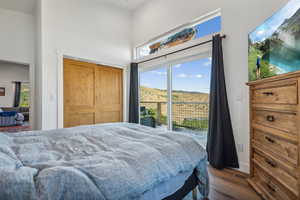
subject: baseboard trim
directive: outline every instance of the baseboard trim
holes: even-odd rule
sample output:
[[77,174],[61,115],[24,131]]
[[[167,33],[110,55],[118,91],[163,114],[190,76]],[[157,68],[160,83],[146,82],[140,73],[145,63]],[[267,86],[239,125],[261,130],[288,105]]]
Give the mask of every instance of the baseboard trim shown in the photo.
[[239,163],[240,167],[240,168],[236,170],[246,173],[247,174],[251,173],[250,172],[250,168],[249,163],[243,162],[241,162]]

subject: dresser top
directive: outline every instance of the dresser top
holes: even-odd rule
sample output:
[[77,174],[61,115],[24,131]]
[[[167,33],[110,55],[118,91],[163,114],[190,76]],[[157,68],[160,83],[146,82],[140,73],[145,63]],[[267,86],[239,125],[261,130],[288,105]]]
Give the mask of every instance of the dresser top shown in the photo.
[[250,86],[260,84],[266,83],[274,81],[282,80],[287,79],[298,77],[300,77],[300,71],[296,71],[294,72],[293,72],[282,74],[275,76],[254,81],[253,81],[246,83],[249,87]]

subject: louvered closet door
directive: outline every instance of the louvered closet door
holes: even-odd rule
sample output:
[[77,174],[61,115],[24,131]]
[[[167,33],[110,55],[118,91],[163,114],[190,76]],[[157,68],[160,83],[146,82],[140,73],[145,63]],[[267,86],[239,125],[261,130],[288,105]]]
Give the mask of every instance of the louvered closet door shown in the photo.
[[122,121],[123,107],[122,74],[123,76],[122,70],[106,66],[100,66],[95,64],[77,61],[68,59],[64,59],[64,127],[72,127],[80,125],[87,125],[99,123],[116,122]]

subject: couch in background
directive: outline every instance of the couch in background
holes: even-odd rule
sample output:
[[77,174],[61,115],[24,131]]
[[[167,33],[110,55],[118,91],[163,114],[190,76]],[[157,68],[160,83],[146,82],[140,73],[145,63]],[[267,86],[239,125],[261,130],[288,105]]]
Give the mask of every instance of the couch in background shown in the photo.
[[29,108],[21,107],[15,107],[17,108],[11,107],[1,107],[0,110],[0,127],[20,126],[24,124],[24,122],[29,121]]
[[24,116],[20,113],[18,113],[13,111],[11,112],[0,112],[0,127],[1,127],[18,126],[23,124],[24,122]]
[[24,117],[24,121],[27,122],[29,121],[29,107],[1,107],[1,109],[5,112],[12,112],[21,113]]

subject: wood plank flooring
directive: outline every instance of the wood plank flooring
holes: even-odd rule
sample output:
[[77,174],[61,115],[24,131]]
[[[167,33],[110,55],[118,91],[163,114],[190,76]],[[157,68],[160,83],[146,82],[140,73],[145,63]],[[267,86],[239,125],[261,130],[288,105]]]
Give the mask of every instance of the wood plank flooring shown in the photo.
[[247,175],[243,173],[233,170],[225,169],[227,170],[218,170],[214,169],[211,167],[209,167],[210,181],[210,193],[209,200],[262,200],[248,184],[246,180],[247,179]]

